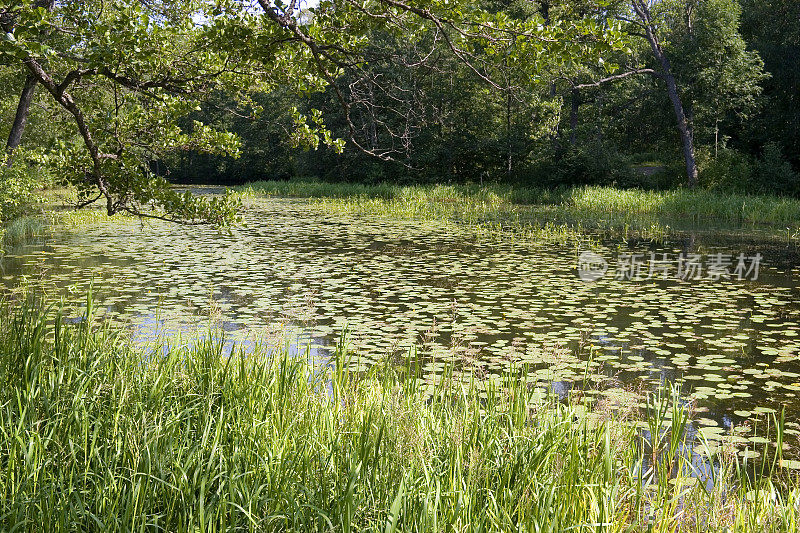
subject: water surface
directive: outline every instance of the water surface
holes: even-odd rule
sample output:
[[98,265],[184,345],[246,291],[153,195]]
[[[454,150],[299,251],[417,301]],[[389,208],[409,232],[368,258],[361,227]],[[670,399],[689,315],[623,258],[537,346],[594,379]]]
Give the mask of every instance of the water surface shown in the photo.
[[699,422],[712,436],[763,412],[785,406],[792,433],[800,410],[800,273],[796,246],[744,233],[688,232],[667,243],[608,239],[596,251],[613,263],[620,253],[699,254],[762,255],[759,280],[618,280],[610,273],[594,283],[586,283],[577,276],[577,245],[478,242],[467,230],[454,225],[323,214],[302,200],[259,199],[247,202],[244,226],[227,233],[203,227],[185,227],[166,223],[117,220],[86,228],[59,231],[45,242],[12,249],[0,262],[4,285],[11,289],[24,280],[41,283],[70,300],[78,298],[91,285],[107,315],[130,326],[138,343],[204,331],[212,316],[234,342],[287,338],[293,347],[309,345],[315,354],[323,357],[348,325],[351,348],[363,365],[407,355],[412,346],[428,374],[437,374],[448,362],[489,377],[512,364],[530,364],[529,380],[562,392],[587,378],[611,391],[645,390],[667,381],[679,381],[699,412]]

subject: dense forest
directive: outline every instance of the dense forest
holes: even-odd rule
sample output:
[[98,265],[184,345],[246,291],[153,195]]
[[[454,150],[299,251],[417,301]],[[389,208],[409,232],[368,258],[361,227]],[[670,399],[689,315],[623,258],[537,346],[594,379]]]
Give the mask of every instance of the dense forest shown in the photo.
[[[295,149],[284,132],[292,126],[290,109],[321,110],[335,137],[349,136],[344,113],[333,88],[307,97],[275,92],[255,95],[263,113],[257,117],[229,113],[231,100],[220,93],[192,118],[224,127],[240,135],[244,156],[234,159],[187,153],[167,163],[176,180],[238,182],[279,177],[310,176],[336,181],[463,182],[486,180],[521,182],[534,185],[612,184],[623,187],[670,187],[687,182],[681,138],[663,64],[654,54],[639,21],[629,19],[628,2],[599,7],[597,2],[551,2],[518,0],[486,2],[484,8],[527,20],[536,16],[546,22],[591,17],[601,22],[610,17],[622,21],[631,47],[604,60],[615,64],[569,64],[542,73],[504,65],[501,57],[477,57],[473,60],[493,67],[488,82],[448,51],[446,43],[427,35],[411,41],[378,30],[370,34],[364,69],[337,79],[337,85],[354,103],[351,113],[358,138],[371,150],[385,150],[383,159],[349,145],[342,155],[327,147],[312,152]],[[655,27],[693,133],[700,186],[796,195],[800,184],[788,163],[800,169],[798,98],[800,94],[800,4],[786,0],[715,0],[700,2],[661,2]]]
[[[6,30],[0,76],[0,116],[9,133],[8,142],[7,181],[22,174],[96,185],[85,178],[87,159],[79,121],[61,93],[69,87],[88,128],[100,147],[131,174],[122,190],[142,190],[131,181],[162,177],[172,182],[237,184],[253,180],[310,177],[331,181],[419,183],[510,182],[536,186],[593,184],[648,188],[685,186],[792,195],[800,194],[800,4],[792,0],[665,0],[658,2],[574,0],[485,0],[479,5],[325,2],[319,5],[267,3],[275,18],[257,16],[257,4],[217,3],[212,14],[197,15],[199,2],[158,2],[132,6],[38,1],[38,15],[15,21],[12,7],[5,10]],[[53,78],[50,90],[25,63],[25,55],[41,53],[42,74]],[[112,193],[108,202],[131,206]],[[43,22],[56,16],[57,31]],[[84,58],[71,57],[80,49],[91,52]]]

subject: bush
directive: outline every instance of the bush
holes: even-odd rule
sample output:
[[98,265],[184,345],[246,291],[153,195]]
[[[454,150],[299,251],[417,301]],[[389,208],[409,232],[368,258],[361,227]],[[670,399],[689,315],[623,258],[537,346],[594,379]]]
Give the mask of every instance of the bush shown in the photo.
[[567,185],[590,185],[613,186],[624,188],[640,186],[641,176],[631,168],[629,161],[614,148],[598,142],[571,148],[562,155],[552,177],[556,184]]
[[717,153],[715,158],[713,154],[702,150],[698,151],[697,160],[699,171],[699,180],[701,185],[709,189],[720,190],[731,192],[754,192],[752,187],[753,163],[747,155],[732,149],[724,148]]
[[793,169],[791,165],[784,157],[778,144],[774,142],[770,142],[765,145],[762,156],[755,162],[753,173],[753,181],[762,191],[785,195],[797,196],[800,191],[800,177]]
[[765,145],[761,157],[754,159],[743,153],[732,149],[721,149],[715,158],[705,151],[698,152],[698,165],[700,169],[700,183],[707,188],[732,192],[786,195],[797,196],[800,192],[800,177],[793,169],[790,163],[784,158],[780,148],[776,143],[770,142]]

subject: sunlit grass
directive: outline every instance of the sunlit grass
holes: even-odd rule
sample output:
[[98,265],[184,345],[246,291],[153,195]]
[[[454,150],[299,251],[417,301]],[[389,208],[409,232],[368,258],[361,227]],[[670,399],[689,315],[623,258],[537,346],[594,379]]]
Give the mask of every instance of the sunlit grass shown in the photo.
[[238,189],[248,196],[282,196],[311,198],[322,209],[332,212],[434,221],[453,221],[474,226],[485,234],[488,228],[503,226],[506,232],[527,233],[539,238],[549,235],[578,235],[587,231],[623,233],[634,233],[649,237],[662,237],[678,229],[686,229],[696,226],[754,227],[767,225],[780,232],[796,235],[800,216],[800,200],[779,197],[730,194],[700,190],[647,191],[594,187],[547,189],[502,185],[449,185],[415,186],[332,184],[313,181],[290,181],[286,182],[256,182]]
[[622,190],[609,188],[590,187],[574,189],[569,192],[564,204],[592,214],[606,214],[615,218],[629,218],[634,221],[643,216],[655,216],[661,218],[697,222],[720,222],[738,224],[751,224],[796,225],[800,219],[800,200],[781,197],[732,194],[702,190],[692,191],[684,189],[665,191]]
[[[78,209],[74,207],[77,202],[77,197],[74,190],[69,188],[50,188],[38,192],[40,202],[30,208],[28,213],[13,219],[3,224],[1,229],[3,249],[37,241],[47,237],[55,230],[84,227],[109,221],[107,213],[101,208],[94,206]],[[114,218],[131,218],[125,214],[117,214]]]
[[11,221],[2,227],[2,243],[6,246],[13,246],[27,242],[30,240],[43,235],[47,224],[43,217],[37,216],[22,216]]
[[339,344],[330,367],[311,366],[306,359],[261,349],[224,358],[220,341],[209,340],[190,348],[170,348],[145,355],[109,329],[94,325],[90,300],[84,321],[66,326],[57,314],[30,304],[0,309],[0,528],[43,531],[90,530],[234,531],[711,531],[797,531],[798,482],[772,462],[765,472],[748,475],[731,454],[713,455],[714,473],[700,483],[682,452],[688,413],[669,391],[648,400],[646,431],[623,412],[590,410],[576,400],[566,403],[533,389],[513,369],[494,380],[457,384],[446,369],[434,385],[416,375],[412,363],[377,368],[366,374],[348,374],[346,343]]

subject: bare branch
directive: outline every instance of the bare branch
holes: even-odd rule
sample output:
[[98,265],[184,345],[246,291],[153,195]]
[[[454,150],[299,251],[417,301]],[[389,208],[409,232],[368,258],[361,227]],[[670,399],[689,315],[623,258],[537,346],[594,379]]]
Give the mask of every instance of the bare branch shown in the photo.
[[634,75],[647,74],[657,78],[663,78],[662,74],[654,69],[645,68],[643,69],[636,69],[628,71],[615,75],[601,79],[591,83],[573,85],[573,89],[580,90],[590,88],[598,87],[604,84],[626,78]]

